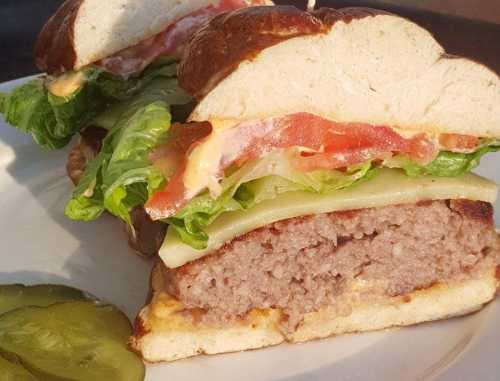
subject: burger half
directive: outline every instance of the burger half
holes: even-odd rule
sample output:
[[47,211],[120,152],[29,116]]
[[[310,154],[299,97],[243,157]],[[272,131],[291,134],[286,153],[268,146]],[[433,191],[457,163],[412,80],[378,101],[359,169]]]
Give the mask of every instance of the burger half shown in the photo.
[[256,4],[272,3],[265,0],[105,0],[66,0],[46,24],[38,37],[35,48],[35,60],[38,67],[45,74],[17,88],[10,94],[0,94],[0,110],[8,123],[26,133],[30,133],[38,144],[49,150],[58,149],[67,145],[75,135],[81,137],[68,156],[68,173],[76,188],[66,208],[66,216],[76,220],[89,221],[97,218],[104,212],[109,212],[124,221],[129,232],[130,243],[139,252],[147,255],[156,254],[165,234],[166,224],[153,222],[142,209],[150,194],[165,181],[161,173],[152,166],[148,157],[151,150],[165,138],[173,121],[185,121],[185,116],[192,108],[192,99],[178,86],[176,78],[176,64],[188,39],[195,30],[216,14]]
[[331,9],[304,12],[292,7],[255,7],[219,15],[203,26],[189,42],[178,70],[180,86],[198,101],[187,123],[173,125],[165,142],[155,147],[150,159],[168,181],[149,196],[144,208],[152,219],[170,224],[152,276],[152,297],[138,316],[131,344],[148,362],[169,361],[204,353],[211,354],[257,348],[288,342],[300,342],[337,334],[408,325],[466,314],[477,310],[493,299],[499,283],[500,243],[494,228],[492,204],[498,191],[494,183],[471,173],[484,153],[500,150],[500,77],[479,63],[446,54],[428,31],[398,16],[363,8]]

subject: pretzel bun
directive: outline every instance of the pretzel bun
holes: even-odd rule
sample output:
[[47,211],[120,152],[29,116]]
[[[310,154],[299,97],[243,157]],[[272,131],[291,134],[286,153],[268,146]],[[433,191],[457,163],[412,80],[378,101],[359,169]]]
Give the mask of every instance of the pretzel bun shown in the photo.
[[[45,25],[40,34],[35,46],[35,60],[39,69],[50,74],[73,70],[77,70],[82,67],[107,57],[159,33],[173,22],[193,12],[219,3],[219,0],[104,0],[67,0],[63,4]],[[242,0],[248,5],[270,3],[266,0]]]
[[494,72],[482,65],[467,59],[446,55],[444,50],[429,32],[416,24],[401,17],[364,8],[328,9],[306,12],[294,8],[277,6],[248,8],[215,17],[194,35],[187,48],[179,69],[180,84],[200,101],[189,119],[196,121],[233,120],[238,123],[299,112],[307,112],[338,122],[357,122],[394,127],[404,131],[459,134],[484,137],[500,137],[500,79]]

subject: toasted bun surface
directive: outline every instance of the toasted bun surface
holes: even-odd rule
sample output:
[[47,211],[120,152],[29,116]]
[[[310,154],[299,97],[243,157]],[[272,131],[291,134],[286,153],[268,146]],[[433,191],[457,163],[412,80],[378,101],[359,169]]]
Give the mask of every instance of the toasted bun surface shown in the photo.
[[74,44],[74,24],[79,10],[84,0],[69,0],[64,2],[61,6],[45,25],[39,35],[35,45],[34,55],[36,64],[39,69],[50,73],[59,71],[70,70],[74,67],[77,59]]
[[[218,4],[219,0],[116,0],[67,0],[63,4],[42,29],[35,47],[35,57],[36,63],[40,70],[45,71],[51,74],[76,69],[102,59],[152,36],[160,32],[168,25],[174,21],[190,13],[213,4]],[[250,0],[245,0],[250,5],[254,3]]]
[[482,65],[463,58],[448,56],[429,32],[408,20],[394,15],[363,9],[322,9],[308,14],[290,7],[245,9],[215,18],[192,38],[182,62],[179,73],[181,85],[201,100],[191,116],[192,121],[229,120],[246,121],[301,112],[307,112],[339,122],[359,122],[389,126],[403,130],[500,137],[500,79],[495,73]]
[[130,340],[130,346],[149,362],[171,361],[201,354],[214,354],[260,348],[287,342],[302,342],[344,333],[374,330],[397,326],[403,326],[462,315],[478,310],[494,298],[499,282],[493,267],[479,278],[448,285],[441,284],[403,296],[389,298],[384,302],[376,304],[359,303],[352,306],[352,313],[348,316],[336,316],[334,312],[328,308],[308,314],[295,333],[287,337],[277,328],[281,315],[280,310],[253,310],[248,320],[239,322],[225,328],[213,328],[198,326],[191,322],[196,319],[187,318],[183,305],[165,292],[161,269],[158,265],[152,272],[152,295],[150,304],[141,311],[136,321],[135,334]]

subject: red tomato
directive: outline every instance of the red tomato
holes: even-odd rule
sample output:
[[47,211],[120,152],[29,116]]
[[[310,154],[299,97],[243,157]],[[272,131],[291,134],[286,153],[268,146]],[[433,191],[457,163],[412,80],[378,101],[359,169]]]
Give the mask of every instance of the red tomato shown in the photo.
[[153,220],[157,220],[175,215],[176,213],[187,201],[184,196],[185,190],[183,178],[185,170],[186,160],[179,167],[177,172],[170,178],[168,184],[163,191],[157,192],[149,199],[145,206],[147,212]]
[[306,171],[322,168],[332,169],[348,166],[377,158],[384,154],[394,152],[407,153],[416,161],[423,164],[430,162],[437,153],[437,147],[433,141],[427,138],[424,134],[420,134],[410,139],[403,138],[391,128],[360,123],[336,123],[308,113],[299,113],[284,117],[275,122],[276,127],[273,132],[255,141],[247,147],[237,160],[238,164],[261,157],[265,153],[278,148],[287,148],[297,146],[318,152],[314,154],[308,153],[301,158],[295,157],[294,162],[297,168]]
[[455,134],[441,134],[439,138],[439,142],[442,147],[448,150],[453,151],[463,151],[470,152],[474,151],[477,147],[479,140],[477,137]]

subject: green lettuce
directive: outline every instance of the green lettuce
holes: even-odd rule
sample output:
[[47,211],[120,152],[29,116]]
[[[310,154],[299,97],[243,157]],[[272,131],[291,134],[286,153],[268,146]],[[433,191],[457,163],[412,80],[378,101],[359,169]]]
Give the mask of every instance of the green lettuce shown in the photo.
[[161,77],[172,78],[177,76],[177,67],[175,63],[167,60],[154,62],[149,66],[138,76],[125,78],[101,71],[99,78],[96,84],[99,88],[101,93],[108,99],[121,100],[125,100],[129,99],[136,94],[140,92],[154,80]]
[[476,151],[471,153],[457,153],[446,151],[440,152],[436,158],[430,163],[424,166],[419,165],[412,161],[405,155],[398,155],[388,160],[384,161],[384,166],[391,168],[401,168],[405,171],[407,175],[413,177],[425,175],[430,175],[442,177],[454,177],[459,176],[470,171],[478,166],[482,157],[489,152],[493,152],[500,151],[500,140],[492,139],[486,139],[480,145]]
[[84,85],[79,88],[72,94],[66,97],[58,97],[48,92],[46,84],[48,80],[44,77],[39,77],[15,89],[9,94],[0,94],[0,112],[4,114],[6,122],[23,132],[30,133],[38,144],[47,149],[58,149],[68,144],[72,136],[86,126],[100,111],[107,104],[94,84],[100,74],[98,70],[90,68],[83,70],[86,80]]
[[35,141],[40,145],[48,149],[56,149],[65,146],[69,141],[71,137],[63,136],[57,136],[56,131],[61,129],[57,127],[57,120],[55,115],[49,102],[48,95],[43,79],[38,78],[21,87],[17,88],[8,96],[4,94],[0,94],[0,110],[4,115],[6,122],[16,127],[21,131],[27,133],[31,133]]
[[67,216],[73,219],[86,221],[97,219],[105,210],[122,219],[132,228],[130,212],[136,206],[143,205],[152,194],[165,184],[165,179],[158,169],[152,165],[148,157],[152,150],[167,139],[171,122],[170,105],[187,103],[191,100],[178,86],[175,78],[156,76],[138,93],[131,98],[122,102],[116,109],[111,108],[115,121],[104,141],[101,150],[95,159],[89,163],[65,210]]
[[[121,112],[112,111],[126,106],[126,101],[132,99],[158,78],[173,78],[176,74],[176,64],[155,63],[138,76],[127,79],[112,75],[94,67],[88,67],[82,70],[85,79],[80,87],[71,94],[64,97],[57,97],[47,90],[48,77],[41,76],[15,89],[9,94],[0,94],[0,112],[4,114],[7,123],[26,133],[30,133],[39,145],[49,150],[61,148],[67,144],[75,134],[91,124],[111,128]],[[94,123],[104,111],[103,119],[112,114],[116,117],[106,124]]]
[[203,249],[207,247],[208,237],[204,229],[223,213],[231,211],[248,209],[263,201],[276,198],[280,194],[293,191],[303,191],[323,194],[351,186],[362,179],[367,179],[376,173],[370,162],[350,167],[346,172],[331,170],[321,170],[305,173],[295,170],[283,156],[282,152],[274,152],[260,159],[247,163],[227,177],[221,183],[222,193],[215,199],[205,192],[194,198],[173,217],[166,220],[177,233],[183,242],[197,249]]

